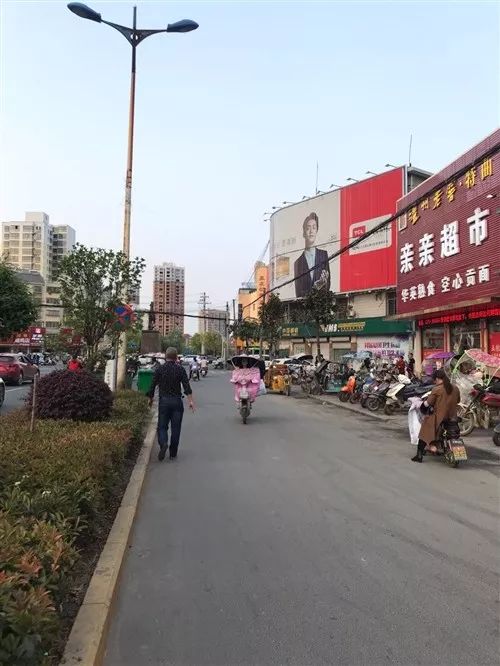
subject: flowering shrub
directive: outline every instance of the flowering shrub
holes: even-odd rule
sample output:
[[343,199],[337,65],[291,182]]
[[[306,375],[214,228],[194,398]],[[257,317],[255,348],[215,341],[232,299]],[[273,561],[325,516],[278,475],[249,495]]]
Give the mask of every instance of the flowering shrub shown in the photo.
[[[45,375],[39,379],[37,390],[35,410],[37,417],[44,419],[69,419],[77,421],[100,421],[110,417],[113,403],[113,394],[105,382],[94,374],[85,370],[77,371],[62,370]],[[28,403],[32,405],[32,392],[28,399]]]
[[29,433],[29,422],[23,412],[0,417],[0,560],[0,663],[22,666],[39,666],[54,663],[52,652],[61,628],[60,612],[71,581],[72,568],[78,557],[77,549],[88,542],[113,498],[131,446],[141,441],[148,410],[146,397],[130,391],[123,391],[117,395],[111,419],[97,423],[45,420],[37,421],[34,433]]

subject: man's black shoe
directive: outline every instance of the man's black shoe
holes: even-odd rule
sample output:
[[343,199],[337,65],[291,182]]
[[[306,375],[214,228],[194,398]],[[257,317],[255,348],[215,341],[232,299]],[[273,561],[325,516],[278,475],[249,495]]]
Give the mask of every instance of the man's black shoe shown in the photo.
[[175,460],[177,458],[177,454],[170,454],[170,460]]
[[158,459],[159,461],[163,461],[165,457],[168,446],[166,443],[165,445],[161,446],[158,455]]

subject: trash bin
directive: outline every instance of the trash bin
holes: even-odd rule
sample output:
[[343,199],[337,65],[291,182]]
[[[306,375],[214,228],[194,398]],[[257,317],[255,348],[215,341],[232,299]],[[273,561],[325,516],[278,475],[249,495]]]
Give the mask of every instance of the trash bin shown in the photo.
[[150,390],[152,384],[154,372],[152,369],[147,368],[143,369],[142,368],[138,370],[137,387],[138,391],[145,394]]

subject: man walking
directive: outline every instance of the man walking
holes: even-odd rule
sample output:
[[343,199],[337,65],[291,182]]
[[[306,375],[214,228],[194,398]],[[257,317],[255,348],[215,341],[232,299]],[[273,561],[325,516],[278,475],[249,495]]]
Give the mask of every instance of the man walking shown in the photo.
[[[190,408],[193,412],[195,408],[192,394],[192,390],[185,369],[177,361],[177,350],[170,346],[166,352],[166,363],[158,367],[155,371],[151,388],[148,394],[150,407],[152,405],[156,386],[159,388],[158,441],[160,448],[158,456],[159,461],[164,460],[167,448],[170,452],[170,460],[174,460],[177,456],[184,410],[182,399],[182,388],[187,396]],[[169,423],[171,428],[170,447],[168,447],[168,433]]]

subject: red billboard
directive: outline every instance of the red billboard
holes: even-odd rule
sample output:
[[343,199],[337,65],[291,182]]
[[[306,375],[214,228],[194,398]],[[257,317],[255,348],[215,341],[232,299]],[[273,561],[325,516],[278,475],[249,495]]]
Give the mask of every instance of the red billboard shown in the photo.
[[399,209],[411,207],[398,221],[397,242],[398,273],[397,296],[397,313],[420,316],[432,312],[487,302],[500,294],[500,153],[492,151],[500,142],[500,129],[460,158],[407,195],[398,204]]
[[[398,168],[341,189],[340,223],[341,247],[345,246],[393,215],[396,211],[397,201],[403,196],[405,175],[404,168]],[[340,292],[347,292],[389,287],[397,284],[396,224],[391,223],[356,246],[344,252],[340,258]]]

